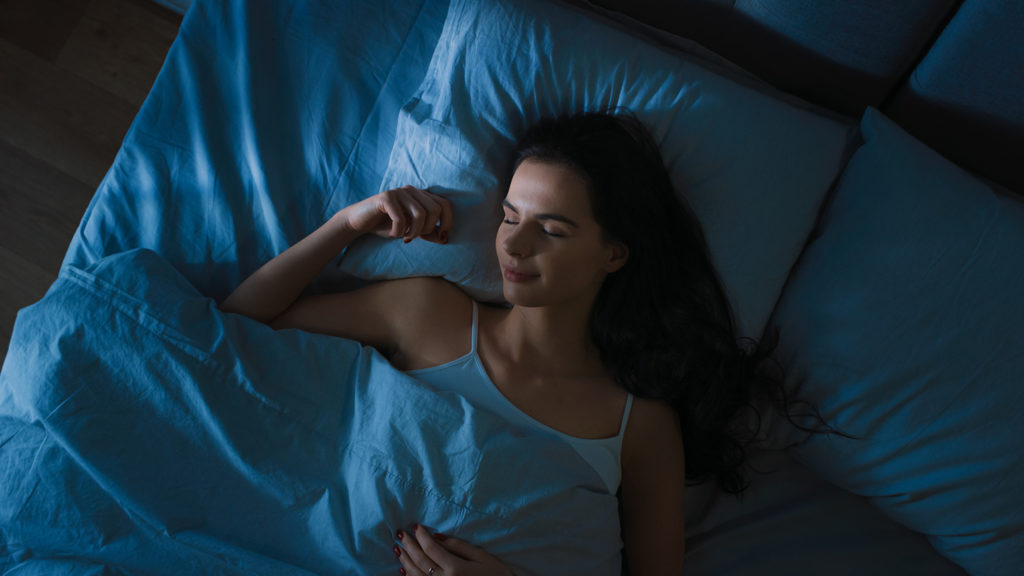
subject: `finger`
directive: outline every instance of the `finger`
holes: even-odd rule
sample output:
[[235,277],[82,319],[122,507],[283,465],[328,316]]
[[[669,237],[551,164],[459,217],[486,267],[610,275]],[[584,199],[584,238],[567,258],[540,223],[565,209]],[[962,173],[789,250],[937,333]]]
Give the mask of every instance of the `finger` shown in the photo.
[[400,531],[397,534],[402,545],[402,549],[400,553],[399,559],[410,576],[422,574],[426,574],[429,568],[436,565],[427,555],[423,550],[418,540],[412,532]]
[[423,210],[423,215],[422,224],[418,226],[414,224],[411,228],[412,232],[419,236],[424,236],[430,233],[436,228],[440,211],[440,206],[437,201],[438,197],[427,190],[420,189],[410,186],[406,186],[402,189],[409,194],[410,202],[415,204],[419,208]]
[[421,198],[422,203],[426,211],[426,217],[423,225],[420,231],[422,237],[426,238],[432,235],[436,236],[438,231],[438,226],[441,210],[441,206],[434,196],[426,192]]
[[426,198],[424,204],[428,209],[428,213],[421,238],[428,241],[436,243],[445,243],[442,239],[441,229],[439,223],[442,210],[441,204],[431,198]]
[[385,191],[381,196],[381,206],[391,221],[390,237],[396,238],[402,235],[407,224],[407,218],[398,197],[398,191],[394,190]]
[[413,194],[414,189],[408,186],[405,186],[396,191],[396,197],[403,211],[404,220],[404,224],[399,233],[407,242],[412,240],[416,236],[412,234],[416,226],[415,221],[417,213],[421,210]]
[[424,571],[429,571],[429,567],[435,565],[439,567],[446,573],[451,572],[452,566],[453,554],[432,537],[431,532],[421,525],[415,525],[414,532],[418,544],[428,559],[429,564],[419,564]]
[[413,562],[411,557],[407,552],[396,546],[397,553],[401,566],[400,573],[404,576],[425,576],[423,571],[421,571],[417,565]]
[[436,207],[437,213],[432,213],[430,217],[435,226],[430,233],[423,236],[424,239],[437,243],[446,244],[452,224],[453,216],[450,202],[444,197],[428,192],[433,203]]
[[405,241],[408,242],[420,236],[427,219],[427,211],[422,204],[420,198],[418,198],[412,193],[406,192],[408,203],[405,205],[410,218],[405,234]]
[[435,533],[433,537],[440,545],[453,554],[465,560],[479,562],[484,560],[487,554],[483,549],[473,545],[464,540],[440,533]]
[[393,548],[393,551],[396,557],[399,561],[402,567],[400,571],[403,575],[415,574],[410,558],[408,553],[402,549],[402,547],[396,544]]
[[438,227],[440,237],[443,243],[447,243],[453,223],[454,217],[452,205],[448,199],[440,196],[437,196],[439,202],[441,206],[441,213],[439,219],[440,223]]

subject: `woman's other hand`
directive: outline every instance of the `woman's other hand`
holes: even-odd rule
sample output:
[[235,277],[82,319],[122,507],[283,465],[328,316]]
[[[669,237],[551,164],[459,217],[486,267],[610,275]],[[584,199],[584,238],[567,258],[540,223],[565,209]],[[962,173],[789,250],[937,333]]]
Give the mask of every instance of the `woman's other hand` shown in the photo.
[[402,565],[400,572],[405,576],[512,576],[512,572],[495,557],[463,540],[438,533],[433,534],[421,525],[415,525],[412,532],[399,530],[396,535],[402,546],[395,546],[394,551]]
[[448,200],[431,192],[407,186],[382,192],[349,206],[342,210],[351,229],[359,233],[370,233],[387,238],[402,238],[407,243],[418,237],[431,242],[446,244],[452,223],[452,209]]

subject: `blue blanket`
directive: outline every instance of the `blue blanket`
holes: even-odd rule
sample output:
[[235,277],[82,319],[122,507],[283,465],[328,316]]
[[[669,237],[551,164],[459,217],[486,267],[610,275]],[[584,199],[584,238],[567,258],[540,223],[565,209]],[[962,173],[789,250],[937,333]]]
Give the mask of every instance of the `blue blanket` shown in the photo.
[[66,266],[43,300],[20,312],[0,380],[0,574],[143,574],[395,574],[400,566],[391,552],[394,532],[415,522],[467,539],[501,557],[520,574],[619,574],[621,545],[616,498],[601,491],[600,479],[565,442],[511,427],[453,394],[437,392],[394,368],[374,350],[347,340],[293,330],[277,331],[242,316],[222,313],[156,252],[135,250],[103,258],[85,269]]

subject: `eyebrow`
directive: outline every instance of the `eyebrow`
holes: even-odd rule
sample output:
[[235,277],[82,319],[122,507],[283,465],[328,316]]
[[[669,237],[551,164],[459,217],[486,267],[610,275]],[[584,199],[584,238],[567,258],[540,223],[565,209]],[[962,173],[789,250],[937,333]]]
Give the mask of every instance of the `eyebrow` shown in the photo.
[[[565,216],[554,213],[543,213],[536,215],[536,218],[540,220],[553,220],[565,223],[575,228],[579,228],[579,225],[571,219]],[[518,215],[519,213],[518,209],[507,200],[503,200],[502,205]]]

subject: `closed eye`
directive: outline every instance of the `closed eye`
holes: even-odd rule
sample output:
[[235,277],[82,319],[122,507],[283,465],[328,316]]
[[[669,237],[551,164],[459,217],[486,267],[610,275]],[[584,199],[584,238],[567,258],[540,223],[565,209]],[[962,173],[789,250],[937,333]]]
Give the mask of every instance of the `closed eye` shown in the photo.
[[[567,236],[561,233],[544,229],[544,233],[548,236],[558,238],[563,238]],[[520,221],[516,221],[508,218],[503,218],[502,223],[510,225],[518,225]]]

